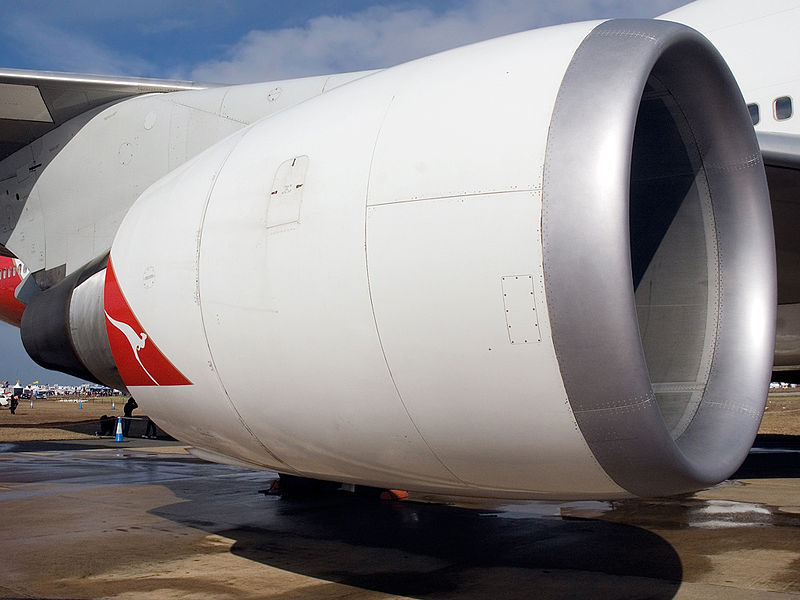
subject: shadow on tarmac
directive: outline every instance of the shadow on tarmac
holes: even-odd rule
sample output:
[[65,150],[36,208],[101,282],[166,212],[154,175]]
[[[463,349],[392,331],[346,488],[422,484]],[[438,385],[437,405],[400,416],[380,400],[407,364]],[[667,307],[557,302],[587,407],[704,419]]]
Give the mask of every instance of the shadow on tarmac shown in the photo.
[[768,435],[762,434],[757,436],[753,448],[745,461],[731,478],[736,479],[800,478],[800,436],[782,435]]
[[[551,518],[507,518],[499,514],[437,505],[390,503],[361,502],[345,504],[320,511],[312,507],[285,505],[280,511],[285,519],[296,522],[289,532],[255,528],[224,533],[236,540],[232,553],[276,567],[343,584],[417,598],[528,598],[532,596],[582,597],[591,589],[593,597],[640,597],[644,577],[649,580],[651,598],[673,598],[682,577],[681,562],[672,547],[658,536],[636,527],[591,520]],[[635,577],[631,589],[621,577]]]
[[[422,599],[484,599],[573,598],[577,597],[670,599],[676,595],[684,571],[676,551],[662,538],[640,527],[598,520],[531,515],[513,511],[486,511],[415,502],[385,502],[354,497],[348,494],[333,494],[308,500],[290,500],[268,497],[253,516],[226,531],[216,528],[208,507],[198,506],[198,499],[154,510],[155,514],[235,540],[231,553],[272,567],[322,580],[318,589],[303,588],[309,598],[324,595],[322,588],[333,583]],[[237,501],[232,499],[230,508],[216,504],[213,513],[217,515],[236,510]]]
[[[592,597],[669,599],[675,597],[685,572],[674,547],[654,533],[614,518],[649,526],[665,521],[661,526],[685,527],[690,516],[676,514],[704,506],[703,501],[634,500],[618,503],[601,519],[533,515],[512,505],[500,510],[483,510],[414,502],[383,502],[338,493],[301,501],[271,497],[254,504],[251,514],[241,514],[243,494],[252,499],[252,482],[248,488],[232,488],[215,498],[210,508],[207,490],[175,489],[174,493],[188,501],[156,509],[155,514],[235,540],[231,552],[254,562],[321,580],[318,586],[302,587],[307,596],[323,595],[324,586],[343,584],[394,595],[435,600],[493,598],[507,599]],[[759,436],[756,447],[734,477],[741,478],[800,477],[800,437]],[[221,516],[238,512],[236,519]]]
[[[700,525],[700,532],[722,520],[724,526],[742,520],[751,536],[751,548],[785,550],[788,537],[796,534],[796,514],[765,511],[720,513],[720,506],[694,497],[564,505],[530,503],[482,509],[412,502],[385,502],[337,493],[301,501],[258,495],[270,474],[205,463],[193,458],[142,453],[78,453],[98,443],[91,439],[85,444],[65,442],[7,444],[6,482],[53,482],[70,485],[160,485],[169,489],[179,501],[150,509],[150,513],[198,530],[233,539],[232,554],[278,569],[315,578],[283,594],[271,594],[270,598],[339,597],[351,591],[330,589],[340,583],[386,594],[438,600],[550,598],[674,598],[686,573],[708,568],[712,565],[683,564],[674,547],[650,530],[680,530]],[[800,478],[800,436],[760,436],[753,451],[737,473],[736,478]],[[71,451],[42,461],[24,456],[33,449]],[[743,545],[739,533],[722,541],[738,548]]]

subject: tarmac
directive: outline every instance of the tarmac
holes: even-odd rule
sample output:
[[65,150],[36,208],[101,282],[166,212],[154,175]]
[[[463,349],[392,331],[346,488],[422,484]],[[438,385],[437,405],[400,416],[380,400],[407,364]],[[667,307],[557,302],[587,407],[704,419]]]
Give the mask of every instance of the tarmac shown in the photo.
[[190,456],[179,442],[138,439],[0,443],[0,598],[243,598],[368,600],[390,598],[442,599],[605,598],[800,599],[800,436],[760,436],[746,463],[732,479],[712,489],[683,497],[612,502],[520,503],[495,506],[454,499],[439,504],[413,495],[406,501],[375,501],[340,492],[298,501],[261,494],[275,474],[201,462]]

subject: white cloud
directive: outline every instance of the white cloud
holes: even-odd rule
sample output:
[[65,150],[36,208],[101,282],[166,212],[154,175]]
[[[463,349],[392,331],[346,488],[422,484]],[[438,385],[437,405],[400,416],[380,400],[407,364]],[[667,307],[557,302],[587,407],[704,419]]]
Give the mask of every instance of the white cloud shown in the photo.
[[[0,1],[5,17],[0,26],[3,37],[0,46],[9,62],[23,62],[32,68],[140,76],[166,76],[224,83],[256,81],[384,67],[457,46],[513,32],[563,22],[615,16],[652,16],[681,4],[681,0],[467,0],[444,3],[433,0],[390,0],[356,12],[348,11],[346,0],[318,0],[312,5],[328,7],[329,13],[310,18],[297,27],[277,29],[275,23],[287,18],[288,12],[269,9],[269,4],[260,0],[211,0],[199,4],[191,0],[141,0],[124,3],[97,3],[93,0],[47,1],[37,4]],[[249,21],[253,30],[235,39]]]
[[120,74],[135,75],[153,71],[153,66],[145,60],[130,54],[118,52],[91,39],[48,24],[37,18],[27,15],[19,15],[12,20],[5,29],[5,33],[25,48],[27,55],[46,63],[49,69],[101,74]]
[[635,2],[631,0],[572,0],[556,3],[521,0],[471,0],[456,8],[439,14],[427,7],[411,7],[407,5],[375,7],[344,16],[321,16],[310,19],[304,27],[264,31],[250,31],[220,59],[202,63],[191,70],[190,78],[199,81],[230,83],[261,81],[312,75],[386,67],[443,50],[505,34],[563,22],[618,16],[650,17],[680,5],[680,0],[653,0],[649,2]]

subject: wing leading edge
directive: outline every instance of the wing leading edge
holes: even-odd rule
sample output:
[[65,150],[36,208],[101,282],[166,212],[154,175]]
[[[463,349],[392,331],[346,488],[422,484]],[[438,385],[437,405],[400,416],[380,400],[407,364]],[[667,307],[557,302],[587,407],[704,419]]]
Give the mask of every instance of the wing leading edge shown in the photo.
[[72,118],[91,109],[114,101],[141,94],[205,88],[209,86],[187,81],[116,77],[10,69],[0,69],[0,161]]

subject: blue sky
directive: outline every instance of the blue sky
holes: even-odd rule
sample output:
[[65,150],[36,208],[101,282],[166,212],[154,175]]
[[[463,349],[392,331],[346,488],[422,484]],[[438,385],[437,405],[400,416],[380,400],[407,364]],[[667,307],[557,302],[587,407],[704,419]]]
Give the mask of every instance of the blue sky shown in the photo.
[[460,45],[508,33],[563,22],[611,17],[651,17],[681,5],[681,0],[457,0],[408,0],[378,3],[373,0],[302,0],[295,2],[267,0],[139,0],[99,2],[95,0],[43,1],[0,0],[0,67],[5,67],[185,79],[208,82],[237,83],[384,67]]
[[[652,17],[682,5],[684,0],[443,0],[439,1],[303,0],[292,2],[269,0],[138,0],[97,2],[93,0],[0,0],[0,67],[192,80],[202,82],[239,83],[386,67],[449,48],[513,32],[572,21],[619,17]],[[42,369],[25,355],[17,329],[0,323],[0,379],[70,383],[76,379]]]

